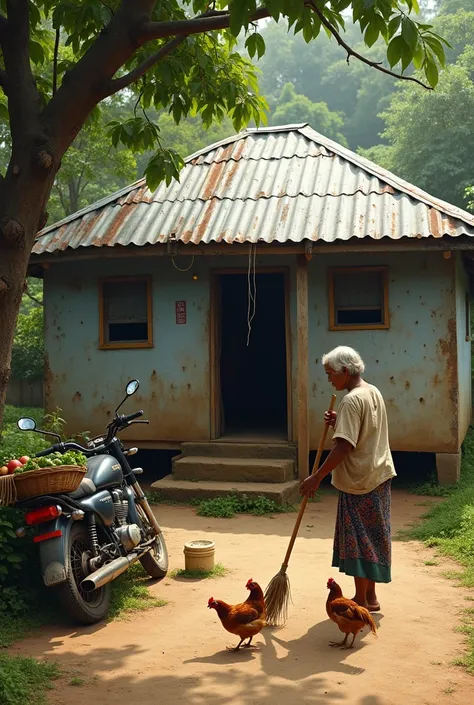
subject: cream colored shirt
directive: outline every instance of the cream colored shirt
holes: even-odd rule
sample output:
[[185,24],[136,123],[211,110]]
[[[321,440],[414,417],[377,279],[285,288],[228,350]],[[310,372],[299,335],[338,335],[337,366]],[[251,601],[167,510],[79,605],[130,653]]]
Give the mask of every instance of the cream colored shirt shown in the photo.
[[332,483],[338,490],[351,494],[367,494],[384,482],[396,475],[393,461],[389,445],[388,424],[384,400],[378,389],[372,385],[365,385],[356,388],[347,393],[339,405],[333,438],[345,439],[353,446],[353,450],[346,455],[344,459],[332,472]]

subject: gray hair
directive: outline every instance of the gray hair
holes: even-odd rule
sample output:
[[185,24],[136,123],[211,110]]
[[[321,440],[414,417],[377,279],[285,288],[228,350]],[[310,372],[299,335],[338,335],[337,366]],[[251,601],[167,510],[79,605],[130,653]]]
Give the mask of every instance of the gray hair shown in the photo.
[[363,374],[365,370],[365,365],[361,357],[357,351],[350,347],[344,346],[339,346],[334,349],[322,357],[322,364],[330,367],[337,373],[341,372],[345,368],[349,374],[354,376]]

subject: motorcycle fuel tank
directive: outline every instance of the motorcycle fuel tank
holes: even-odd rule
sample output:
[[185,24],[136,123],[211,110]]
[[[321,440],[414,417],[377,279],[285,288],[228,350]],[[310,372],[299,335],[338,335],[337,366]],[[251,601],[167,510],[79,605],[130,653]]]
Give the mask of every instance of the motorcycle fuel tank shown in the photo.
[[87,462],[87,470],[86,477],[92,480],[95,486],[98,490],[119,485],[123,482],[123,472],[119,461],[115,458],[109,455],[101,455],[90,457]]
[[93,512],[98,515],[106,526],[112,525],[115,517],[115,510],[111,494],[106,489],[93,495],[85,499],[79,501],[79,505],[87,512]]

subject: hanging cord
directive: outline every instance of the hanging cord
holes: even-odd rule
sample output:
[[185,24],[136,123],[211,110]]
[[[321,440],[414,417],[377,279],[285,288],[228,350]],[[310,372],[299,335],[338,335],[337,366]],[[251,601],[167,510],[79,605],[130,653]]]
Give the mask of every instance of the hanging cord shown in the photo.
[[175,264],[174,259],[174,255],[171,255],[171,260],[173,265],[177,270],[181,272],[185,272],[189,271],[192,267],[194,263],[195,254],[194,256],[193,254],[192,257],[191,263],[188,268],[182,269],[180,268]]
[[256,257],[257,245],[250,243],[247,278],[248,280],[248,300],[247,321],[248,325],[247,346],[249,346],[251,331],[251,325],[256,313]]

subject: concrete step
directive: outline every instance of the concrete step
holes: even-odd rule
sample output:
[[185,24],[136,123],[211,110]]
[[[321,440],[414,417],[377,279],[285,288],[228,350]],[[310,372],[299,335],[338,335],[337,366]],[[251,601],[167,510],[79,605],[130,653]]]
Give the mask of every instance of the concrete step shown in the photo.
[[177,480],[171,474],[154,483],[150,486],[160,494],[163,499],[180,502],[188,502],[194,500],[201,500],[228,495],[235,492],[249,496],[265,496],[280,505],[297,503],[299,499],[299,481],[292,481],[279,483],[235,482],[234,483],[201,481],[197,482]]
[[258,482],[277,483],[289,481],[295,479],[294,461],[290,459],[266,459],[196,456],[182,456],[174,457],[172,464],[173,474],[176,480],[197,481],[238,482]]
[[287,459],[296,460],[296,446],[287,442],[275,443],[245,443],[217,441],[213,442],[186,442],[181,445],[181,452],[185,456],[240,458]]

